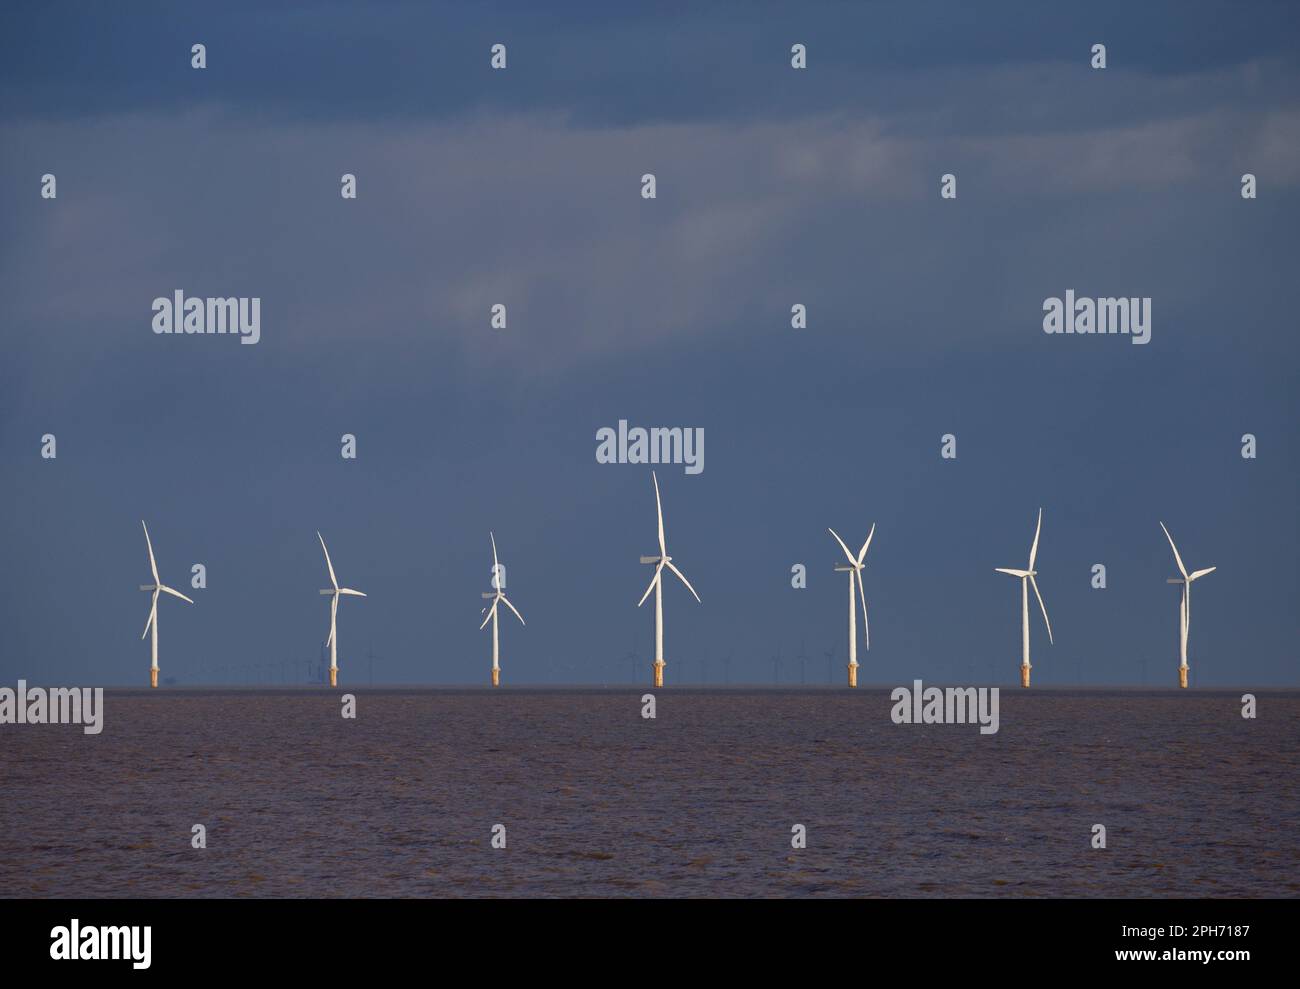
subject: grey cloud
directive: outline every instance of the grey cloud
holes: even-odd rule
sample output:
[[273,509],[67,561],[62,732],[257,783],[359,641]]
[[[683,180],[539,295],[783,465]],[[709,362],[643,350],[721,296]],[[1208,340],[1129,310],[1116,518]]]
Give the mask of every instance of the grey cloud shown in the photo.
[[[980,254],[988,271],[1003,248],[956,226],[952,243],[936,245],[931,225],[940,173],[956,171],[963,208],[1014,210],[1022,198],[1076,200],[1081,195],[1222,184],[1231,198],[1237,172],[1248,165],[1274,188],[1297,183],[1300,116],[1292,111],[1211,111],[1135,125],[1038,135],[931,138],[910,133],[905,120],[840,114],[738,125],[676,124],[592,129],[557,114],[483,118],[468,126],[406,122],[279,125],[210,110],[175,115],[4,125],[0,138],[23,151],[8,158],[5,181],[35,187],[34,168],[47,167],[61,177],[57,203],[25,203],[15,216],[21,249],[9,248],[2,283],[15,319],[77,335],[91,372],[94,355],[147,326],[149,300],[170,293],[263,295],[272,360],[280,343],[297,354],[335,338],[371,335],[404,347],[440,346],[447,358],[481,370],[491,364],[515,373],[566,368],[653,348],[682,334],[720,332],[763,312],[777,325],[800,286],[831,298],[857,266],[889,278],[898,301],[872,300],[897,314],[927,315],[929,271],[906,272],[918,259]],[[488,307],[498,301],[510,306],[508,345],[486,343]],[[341,201],[337,181],[345,170],[359,175],[360,201]],[[646,170],[659,176],[659,200],[640,200],[639,177]],[[1030,222],[1049,228],[1056,221],[1049,207]],[[1008,246],[1025,235],[1008,225]],[[1086,257],[1096,243],[1071,248]],[[1111,200],[1098,210],[1126,208]]]

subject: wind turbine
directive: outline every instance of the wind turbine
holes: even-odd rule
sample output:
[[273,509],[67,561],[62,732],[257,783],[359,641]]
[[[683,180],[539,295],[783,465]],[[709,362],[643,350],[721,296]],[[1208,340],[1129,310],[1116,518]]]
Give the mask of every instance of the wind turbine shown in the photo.
[[833,529],[828,529],[842,549],[847,561],[847,565],[838,565],[834,568],[836,572],[844,572],[848,574],[848,686],[855,688],[857,684],[858,665],[856,658],[856,620],[855,597],[860,592],[864,626],[864,645],[869,651],[869,633],[865,595],[862,585],[861,572],[863,568],[865,557],[874,534],[875,524],[873,523],[867,538],[856,557],[850,551],[844,542]]
[[1054,644],[1050,624],[1042,597],[1035,579],[1037,572],[1034,568],[1042,522],[1042,510],[1040,507],[1035,534],[1031,545],[1027,567],[1023,570],[1007,568],[995,568],[996,572],[1007,574],[1022,580],[1022,662],[1021,673],[1022,687],[1028,688],[1030,684],[1030,652],[1028,590],[1031,584],[1043,614],[1050,643]]
[[151,610],[143,633],[142,639],[152,631],[151,654],[151,688],[157,688],[159,671],[158,660],[158,634],[157,619],[159,594],[164,592],[192,604],[193,600],[161,582],[147,527],[142,519],[147,546],[150,566],[153,578],[153,584],[140,586],[139,590],[152,592]]
[[655,490],[658,525],[658,540],[660,552],[658,556],[640,556],[641,564],[656,564],[654,575],[642,598],[638,603],[638,607],[642,606],[652,589],[655,593],[655,642],[654,687],[662,687],[665,662],[663,658],[663,639],[662,572],[666,566],[682,581],[699,603],[699,597],[688,580],[672,562],[672,557],[667,554],[666,548],[661,501],[655,473],[651,471]]
[[1180,607],[1180,662],[1179,673],[1180,687],[1188,688],[1188,671],[1187,652],[1190,621],[1190,587],[1194,581],[1216,570],[1215,566],[1195,571],[1189,574],[1167,529],[1162,521],[1160,524],[1171,546],[1181,577],[1167,579],[1167,583],[1184,585]]
[[522,616],[504,594],[503,568],[498,563],[494,534],[490,532],[493,550],[492,586],[495,588],[493,593],[482,592],[482,598],[492,600],[491,609],[487,609],[487,615],[480,627],[480,631],[490,620],[492,624],[492,685],[498,688],[500,680],[498,621],[498,607],[503,601],[522,623],[526,624]]
[[318,530],[317,534],[323,549],[332,585],[332,589],[321,589],[319,594],[332,596],[330,632],[326,643],[330,649],[330,687],[337,687],[337,641],[336,622],[338,602],[341,595],[367,597],[365,593],[349,588],[344,588],[339,585],[323,538]]

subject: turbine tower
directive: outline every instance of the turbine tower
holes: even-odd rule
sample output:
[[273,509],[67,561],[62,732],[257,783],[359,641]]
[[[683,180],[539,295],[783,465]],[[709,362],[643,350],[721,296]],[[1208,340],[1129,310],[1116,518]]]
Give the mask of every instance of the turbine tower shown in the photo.
[[338,603],[341,595],[367,597],[365,593],[349,588],[340,587],[323,538],[318,530],[317,534],[323,549],[332,585],[332,589],[323,589],[318,593],[331,596],[331,612],[330,631],[327,643],[330,649],[330,687],[336,687],[338,670],[337,659],[337,638],[336,623]]
[[1007,568],[995,568],[996,572],[1007,574],[1020,579],[1022,584],[1022,658],[1021,675],[1022,687],[1026,688],[1030,687],[1030,652],[1028,590],[1031,584],[1043,614],[1049,639],[1049,643],[1053,643],[1051,628],[1044,603],[1035,578],[1037,572],[1034,568],[1042,522],[1042,511],[1040,507],[1035,534],[1031,545],[1027,567],[1023,570]]
[[490,532],[493,551],[492,585],[494,589],[493,593],[483,592],[481,598],[491,600],[492,604],[480,627],[480,631],[490,620],[492,624],[492,685],[498,688],[500,680],[499,658],[498,605],[504,602],[520,621],[522,625],[526,623],[522,616],[504,594],[504,582],[502,578],[503,571],[498,562],[494,534]]
[[672,562],[672,557],[667,555],[661,502],[656,475],[652,470],[652,479],[655,491],[658,525],[658,540],[660,552],[658,556],[640,556],[641,564],[656,564],[654,576],[638,604],[640,608],[653,589],[655,593],[655,642],[654,687],[663,687],[663,672],[665,664],[663,653],[662,571],[666,566],[682,581],[699,603],[699,597],[688,580]]
[[157,688],[159,671],[158,660],[158,629],[157,625],[158,601],[160,593],[166,593],[192,604],[193,600],[161,582],[147,526],[142,519],[153,580],[151,585],[140,585],[140,590],[152,592],[151,610],[143,633],[142,639],[152,631],[151,652],[151,688]]
[[867,538],[856,557],[850,551],[844,542],[832,528],[828,530],[843,550],[848,565],[838,565],[834,568],[836,572],[844,572],[848,574],[848,685],[854,689],[857,685],[858,664],[856,658],[856,619],[855,596],[860,593],[864,627],[864,645],[869,650],[869,630],[867,622],[867,611],[861,575],[866,554],[874,534],[875,524],[873,523]]
[[1188,688],[1188,669],[1187,652],[1190,621],[1190,587],[1194,581],[1216,570],[1215,566],[1195,571],[1189,574],[1167,529],[1162,521],[1160,524],[1171,546],[1181,577],[1168,579],[1167,583],[1184,585],[1180,607],[1180,655],[1179,678],[1181,688]]

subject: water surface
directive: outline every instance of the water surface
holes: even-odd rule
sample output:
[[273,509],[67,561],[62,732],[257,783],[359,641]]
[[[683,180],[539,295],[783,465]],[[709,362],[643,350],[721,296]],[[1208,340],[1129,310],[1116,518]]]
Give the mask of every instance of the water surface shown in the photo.
[[[982,737],[975,726],[895,726],[887,690],[658,690],[656,720],[640,717],[642,688],[455,690],[356,688],[358,719],[341,719],[339,693],[311,689],[107,691],[104,733],[87,737],[75,726],[0,726],[0,894],[7,896],[1047,896],[1296,896],[1300,887],[1300,691],[1258,691],[1259,718],[1241,718],[1240,691],[1002,690],[999,734]],[[191,849],[191,826],[206,825],[208,849]],[[1107,850],[1089,847],[1094,823],[1107,827]],[[806,825],[808,848],[791,849],[791,826]],[[491,827],[506,825],[507,848],[490,847]]]

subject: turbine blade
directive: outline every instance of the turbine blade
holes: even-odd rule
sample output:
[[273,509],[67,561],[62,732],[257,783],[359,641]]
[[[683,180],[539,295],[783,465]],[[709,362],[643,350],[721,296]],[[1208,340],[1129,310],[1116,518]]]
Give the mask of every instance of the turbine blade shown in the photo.
[[1188,580],[1193,581],[1199,578],[1215,571],[1218,567],[1211,567],[1203,569],[1194,572],[1189,575]]
[[691,592],[698,602],[702,603],[697,593],[685,576],[672,562],[667,562],[667,566],[686,586]]
[[1164,531],[1173,551],[1180,572],[1184,578],[1188,578],[1188,573],[1185,567],[1172,538],[1163,522],[1160,522],[1161,527]]
[[366,597],[367,595],[363,592],[349,588],[339,588],[337,592],[339,594],[353,596]]
[[1046,610],[1045,605],[1034,576],[1030,575],[1028,578],[1036,596],[1045,621],[1050,643],[1054,644],[1050,622]]
[[499,599],[494,600],[492,607],[488,611],[483,621],[480,626],[481,631],[491,619],[496,612]]
[[336,623],[337,607],[339,599],[339,595],[335,593],[331,600],[331,622],[330,633],[327,639],[326,646],[331,645],[335,639]]
[[147,526],[142,519],[142,525],[146,538],[148,552],[150,565],[155,585],[159,584],[160,580],[155,558]]
[[326,547],[325,542],[319,531],[317,533],[324,552],[331,581],[333,587],[336,591],[339,587],[328,551]]
[[864,559],[874,534],[875,526],[873,522],[870,532],[859,553],[856,562],[860,568],[863,563]]
[[651,580],[644,594],[638,603],[638,608],[642,605],[659,580],[664,563],[661,561],[656,568]]
[[1009,568],[995,568],[995,572],[999,572],[1019,578],[1023,578],[1029,576],[1029,571]]
[[183,594],[170,587],[164,585],[160,585],[160,590],[171,595],[181,599],[189,603],[194,604],[194,601]]
[[828,530],[832,535],[840,546],[850,564],[856,566],[856,560],[853,556],[844,542],[834,530],[828,527]]
[[142,641],[147,635],[151,626],[156,619],[157,607],[157,603],[159,592],[155,587],[152,598],[151,610],[141,637]]
[[498,577],[498,567],[499,567],[497,551],[495,543],[494,534],[490,530],[490,538],[492,543],[493,555],[493,571],[492,569],[494,587],[499,582]]
[[1031,546],[1028,565],[1026,569],[1033,570],[1039,543],[1039,537],[1041,532],[1042,514],[1042,508],[1040,507],[1038,515],[1037,525],[1033,541]]
[[522,616],[512,603],[502,594],[500,600],[504,602],[516,616],[520,620],[521,624],[526,624]]
[[869,628],[867,616],[867,608],[865,598],[865,591],[863,587],[861,575],[861,570],[857,570],[856,574],[862,610],[864,631],[864,647],[869,650]]
[[657,477],[654,471],[652,471],[652,479],[654,486],[656,498],[656,502],[658,526],[658,540],[661,556],[667,556],[666,549],[665,536],[661,502],[659,489],[657,483]]

